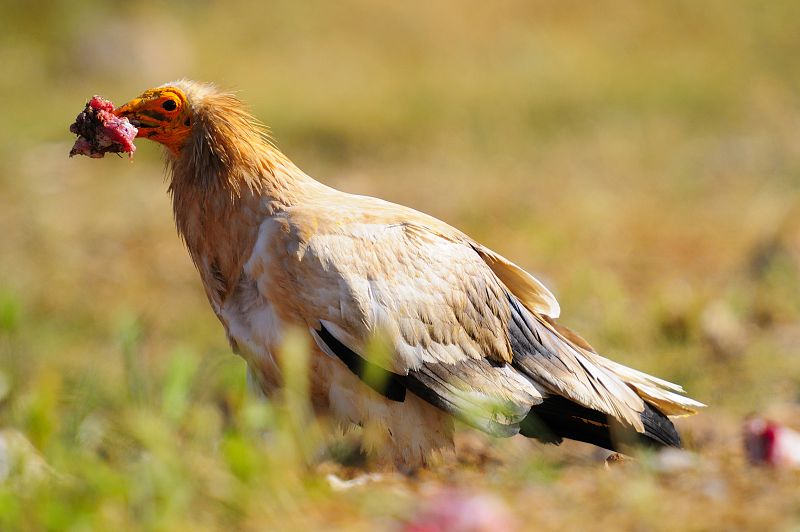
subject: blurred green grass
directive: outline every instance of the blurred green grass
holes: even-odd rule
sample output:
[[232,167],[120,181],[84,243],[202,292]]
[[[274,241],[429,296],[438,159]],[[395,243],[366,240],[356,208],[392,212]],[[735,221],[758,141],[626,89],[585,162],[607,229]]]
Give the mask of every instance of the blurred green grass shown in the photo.
[[[745,468],[738,447],[738,419],[749,411],[785,412],[800,396],[800,207],[800,76],[797,2],[528,2],[377,3],[360,0],[337,2],[25,2],[10,0],[0,18],[0,112],[0,380],[0,426],[21,430],[61,478],[24,489],[9,480],[0,486],[0,529],[137,528],[155,529],[353,527],[388,526],[414,510],[416,493],[426,483],[469,484],[499,493],[532,527],[563,528],[570,526],[708,529],[719,525],[787,527],[799,519],[794,479]],[[69,160],[69,124],[87,97],[98,92],[120,103],[149,87],[182,77],[213,81],[237,92],[271,128],[279,146],[307,172],[333,186],[406,204],[447,220],[535,273],[554,289],[562,304],[564,321],[617,360],[681,383],[712,408],[681,425],[704,462],[697,470],[673,476],[643,468],[606,472],[596,467],[592,451],[581,445],[552,450],[517,440],[485,443],[502,458],[486,473],[477,466],[350,493],[332,493],[320,472],[304,466],[281,406],[252,405],[246,397],[243,362],[231,355],[188,258],[174,232],[158,147],[141,142],[134,160]],[[533,499],[542,501],[534,517],[528,510]]]

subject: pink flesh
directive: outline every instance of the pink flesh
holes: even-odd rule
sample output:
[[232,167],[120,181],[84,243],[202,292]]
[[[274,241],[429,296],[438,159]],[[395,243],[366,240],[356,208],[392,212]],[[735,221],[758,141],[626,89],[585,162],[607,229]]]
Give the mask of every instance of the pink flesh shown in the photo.
[[89,106],[93,109],[98,111],[103,110],[109,112],[113,112],[115,106],[108,100],[106,100],[99,96],[95,96],[89,101]]
[[79,135],[69,155],[83,155],[95,158],[101,158],[107,153],[127,153],[131,156],[135,151],[134,140],[138,131],[125,117],[120,118],[113,114],[114,106],[110,101],[95,95],[86,105],[84,110],[76,117],[76,121],[70,126],[70,131]]

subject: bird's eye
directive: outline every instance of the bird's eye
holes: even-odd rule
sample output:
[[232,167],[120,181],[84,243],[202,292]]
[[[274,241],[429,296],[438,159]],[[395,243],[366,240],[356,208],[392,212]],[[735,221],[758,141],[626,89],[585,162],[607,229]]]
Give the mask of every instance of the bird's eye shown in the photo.
[[176,110],[177,106],[176,102],[175,101],[170,99],[171,100],[167,100],[162,103],[162,108],[168,111],[172,111]]

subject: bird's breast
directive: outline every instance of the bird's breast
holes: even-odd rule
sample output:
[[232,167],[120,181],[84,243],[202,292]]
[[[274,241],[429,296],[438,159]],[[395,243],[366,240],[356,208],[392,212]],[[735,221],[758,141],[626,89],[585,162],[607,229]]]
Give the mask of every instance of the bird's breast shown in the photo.
[[280,370],[274,356],[280,343],[285,326],[277,314],[273,305],[259,294],[255,283],[245,280],[221,307],[219,312],[220,318],[225,326],[233,349],[246,360],[252,369],[260,377],[260,383],[266,393],[281,384]]

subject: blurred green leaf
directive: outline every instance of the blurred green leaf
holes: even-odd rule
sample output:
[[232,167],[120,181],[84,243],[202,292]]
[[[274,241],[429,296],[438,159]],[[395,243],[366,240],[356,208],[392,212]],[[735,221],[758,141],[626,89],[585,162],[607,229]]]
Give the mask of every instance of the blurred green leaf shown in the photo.
[[172,354],[168,366],[166,375],[162,385],[162,406],[164,414],[172,421],[178,421],[185,415],[190,399],[193,381],[198,369],[198,360],[191,352],[185,349],[181,349]]
[[238,435],[233,434],[226,437],[222,444],[222,450],[228,466],[233,474],[243,481],[249,481],[259,472],[259,459],[258,454],[250,442]]
[[18,298],[14,296],[11,292],[0,290],[0,333],[11,333],[17,330],[20,324],[22,311],[21,304]]
[[141,323],[137,317],[131,314],[126,313],[119,316],[117,323],[117,336],[122,355],[127,391],[130,398],[136,403],[140,404],[150,397],[148,381],[144,374],[143,365],[140,355],[140,345],[142,337]]

